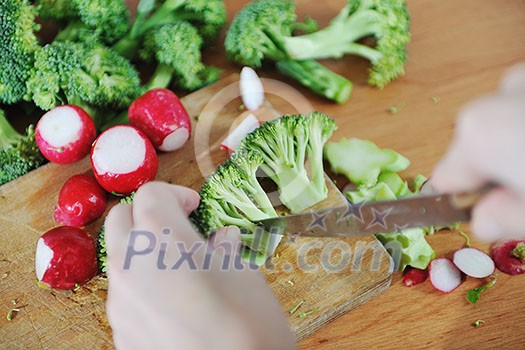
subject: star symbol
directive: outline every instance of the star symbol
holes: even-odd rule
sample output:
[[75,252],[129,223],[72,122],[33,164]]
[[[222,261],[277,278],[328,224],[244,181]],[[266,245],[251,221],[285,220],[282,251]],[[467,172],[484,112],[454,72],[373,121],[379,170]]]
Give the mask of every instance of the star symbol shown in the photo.
[[300,235],[300,233],[292,233],[294,234],[289,234],[288,237],[288,242],[292,244],[293,244],[297,241],[296,240]]
[[407,229],[408,228],[408,224],[402,225],[400,225],[394,224],[395,229],[395,233],[401,234],[403,230]]
[[363,206],[365,203],[364,201],[354,204],[353,204],[348,201],[346,203],[346,209],[337,221],[337,223],[338,223],[349,220],[351,217],[355,217],[359,221],[363,222],[363,219],[361,210]]
[[372,212],[373,216],[371,223],[366,227],[369,228],[377,224],[386,229],[387,228],[386,223],[386,219],[390,212],[391,212],[392,208],[383,211],[379,211],[374,208],[372,208]]
[[329,213],[328,211],[321,214],[313,213],[312,214],[313,221],[312,222],[309,226],[308,229],[314,229],[315,227],[319,227],[324,230],[326,230],[326,226],[325,222],[326,218]]

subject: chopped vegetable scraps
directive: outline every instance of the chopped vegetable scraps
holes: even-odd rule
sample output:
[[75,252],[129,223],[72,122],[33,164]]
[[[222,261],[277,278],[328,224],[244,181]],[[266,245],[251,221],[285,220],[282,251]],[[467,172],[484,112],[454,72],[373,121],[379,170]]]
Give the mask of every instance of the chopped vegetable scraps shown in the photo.
[[290,315],[294,314],[304,303],[304,300],[301,300],[296,306],[289,311]]
[[471,325],[476,328],[480,326],[485,323],[485,321],[480,319],[478,320],[477,320]]
[[485,292],[488,289],[495,285],[497,279],[494,275],[490,282],[480,287],[475,288],[471,290],[467,293],[467,299],[470,303],[475,304],[476,304],[479,298],[481,293]]

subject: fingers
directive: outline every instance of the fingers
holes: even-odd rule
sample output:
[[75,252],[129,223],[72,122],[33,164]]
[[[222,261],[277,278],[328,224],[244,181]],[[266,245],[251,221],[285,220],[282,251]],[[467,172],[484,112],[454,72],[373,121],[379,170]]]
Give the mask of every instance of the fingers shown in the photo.
[[108,273],[111,273],[112,267],[121,267],[120,265],[124,258],[128,241],[128,235],[133,225],[132,206],[127,204],[118,204],[111,209],[104,223],[105,235],[105,241],[107,253],[107,257]]
[[522,214],[525,213],[525,199],[506,189],[498,189],[493,191],[484,197],[473,210],[472,219],[472,230],[475,235],[486,241],[494,241],[500,239],[521,238],[525,238],[525,216]]
[[517,93],[524,94],[525,92],[525,63],[521,63],[516,65],[508,70],[502,80],[500,84],[500,91],[504,94],[513,94]]

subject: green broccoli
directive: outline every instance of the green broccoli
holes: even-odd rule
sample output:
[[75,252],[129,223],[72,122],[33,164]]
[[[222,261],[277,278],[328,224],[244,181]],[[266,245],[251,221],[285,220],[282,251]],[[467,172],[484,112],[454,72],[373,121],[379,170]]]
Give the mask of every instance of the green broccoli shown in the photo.
[[[287,53],[293,58],[298,60],[328,58],[339,58],[346,54],[358,55],[371,61],[372,65],[369,74],[369,84],[382,88],[393,80],[404,74],[404,64],[407,59],[406,45],[410,42],[410,18],[405,0],[348,0],[347,4],[325,29],[310,34],[284,38],[284,46]],[[374,37],[376,41],[375,47],[369,47],[356,41],[368,37]]]
[[35,22],[36,12],[36,7],[32,6],[28,0],[5,0],[0,7],[0,51],[2,54],[0,56],[0,102],[7,104],[13,104],[22,100],[27,91],[26,82],[32,69],[33,63],[33,53],[40,48],[35,32],[39,30],[40,26]]
[[33,71],[27,83],[30,97],[38,107],[48,110],[58,105],[66,103],[78,105],[84,108],[96,119],[97,109],[112,108],[126,108],[141,92],[140,79],[137,72],[131,63],[108,48],[97,44],[91,45],[69,42],[54,42],[45,46],[35,53],[35,62]]
[[13,128],[7,119],[4,111],[0,110],[0,186],[19,177],[38,167],[46,161],[38,149],[35,139],[34,130],[32,126],[27,128],[26,135],[22,135]]
[[261,66],[264,60],[274,61],[279,71],[284,74],[293,78],[316,93],[329,99],[341,103],[347,101],[353,88],[350,81],[328,69],[314,60],[297,60],[287,53],[286,44],[287,38],[291,38],[294,30],[301,26],[297,21],[294,2],[287,0],[258,0],[248,4],[235,17],[226,35],[225,42],[225,49],[230,59],[240,64],[257,68]]
[[186,21],[181,21],[173,24],[166,24],[151,30],[145,35],[143,48],[140,52],[142,58],[147,61],[156,60],[158,63],[155,73],[147,85],[147,89],[168,87],[171,81],[175,80],[177,85],[182,88],[189,90],[195,90],[219,79],[220,70],[216,68],[207,66],[202,63],[201,56],[201,48],[203,41],[196,28]]

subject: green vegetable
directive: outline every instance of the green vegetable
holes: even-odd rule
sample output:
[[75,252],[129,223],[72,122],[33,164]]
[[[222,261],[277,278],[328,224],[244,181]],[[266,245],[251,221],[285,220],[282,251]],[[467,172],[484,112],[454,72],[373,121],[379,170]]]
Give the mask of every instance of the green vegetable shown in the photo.
[[[326,115],[317,112],[313,112],[308,115],[288,115],[266,123],[248,135],[239,145],[237,150],[227,162],[218,167],[217,171],[208,178],[200,192],[201,201],[199,206],[190,217],[201,233],[208,236],[221,227],[232,225],[238,226],[241,230],[241,239],[246,248],[241,252],[244,259],[260,266],[274,251],[282,236],[264,230],[256,226],[256,221],[277,216],[272,204],[257,178],[257,170],[262,169],[278,186],[282,203],[293,212],[302,210],[326,198],[327,193],[322,160],[322,147],[335,128],[335,122]],[[308,175],[305,164],[309,160],[311,177]]]
[[22,135],[13,128],[8,121],[4,112],[0,109],[0,185],[4,184],[17,178],[40,166],[45,160],[39,150],[35,140],[34,130],[32,126],[27,128],[26,135]]
[[228,57],[236,63],[256,68],[261,66],[264,60],[276,62],[277,69],[284,74],[293,78],[316,93],[329,99],[340,103],[347,102],[352,89],[352,83],[345,78],[333,72],[314,60],[301,60],[295,59],[289,55],[285,46],[286,39],[291,38],[294,30],[303,27],[309,31],[315,28],[311,23],[298,23],[294,3],[288,0],[258,0],[250,3],[238,12],[231,25],[226,35],[225,42],[225,47]]
[[[347,4],[326,28],[310,34],[284,38],[284,48],[291,58],[301,60],[327,58],[339,58],[347,54],[356,55],[368,59],[372,64],[369,74],[368,84],[382,88],[396,78],[404,74],[404,64],[407,59],[406,45],[410,42],[410,18],[405,0],[348,0]],[[357,41],[368,37],[377,39],[373,48]]]
[[488,289],[495,285],[497,279],[496,276],[493,276],[490,282],[480,287],[475,288],[467,292],[467,299],[470,303],[475,304],[476,304],[479,298],[481,293],[485,292]]
[[3,0],[0,9],[0,103],[13,104],[21,101],[27,92],[26,81],[29,76],[33,66],[33,53],[39,49],[39,44],[34,32],[39,30],[40,26],[35,22],[36,8],[30,4],[28,0]]
[[406,169],[410,164],[409,160],[393,150],[387,149],[381,149],[371,141],[363,140],[355,138],[343,139],[335,143],[330,143],[326,145],[324,154],[330,164],[332,171],[343,174],[356,185],[372,186],[376,184],[381,173],[386,171],[391,172],[398,172]]
[[301,300],[296,306],[289,311],[290,316],[291,315],[295,313],[304,303],[304,300]]
[[471,325],[476,328],[480,326],[485,323],[485,321],[480,319],[478,320],[477,320]]

